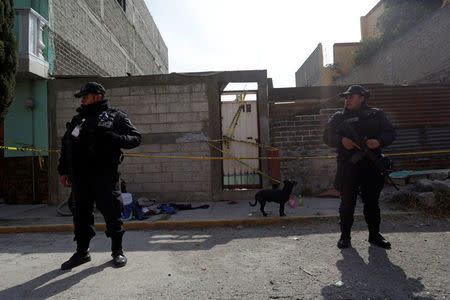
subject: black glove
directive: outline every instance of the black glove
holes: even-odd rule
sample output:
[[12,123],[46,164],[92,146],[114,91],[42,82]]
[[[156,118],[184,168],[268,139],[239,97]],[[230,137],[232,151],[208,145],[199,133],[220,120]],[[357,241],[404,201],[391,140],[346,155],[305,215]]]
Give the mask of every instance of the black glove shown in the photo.
[[111,130],[107,130],[102,133],[102,137],[103,141],[107,143],[111,143],[114,145],[120,145],[120,143],[122,140],[122,136],[116,133]]

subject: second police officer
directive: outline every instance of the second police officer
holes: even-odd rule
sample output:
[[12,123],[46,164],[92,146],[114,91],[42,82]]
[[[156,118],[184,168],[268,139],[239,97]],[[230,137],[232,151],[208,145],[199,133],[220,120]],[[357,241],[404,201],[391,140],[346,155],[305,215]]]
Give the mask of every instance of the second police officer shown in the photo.
[[341,193],[341,202],[339,207],[341,236],[337,244],[338,248],[348,248],[351,244],[351,230],[354,219],[354,212],[358,193],[361,197],[364,205],[363,211],[369,232],[369,242],[380,247],[389,249],[391,245],[380,233],[380,218],[379,197],[385,181],[384,177],[366,156],[356,162],[352,159],[359,150],[357,145],[341,127],[342,122],[347,122],[360,137],[366,138],[366,145],[377,157],[381,157],[382,148],[391,145],[397,136],[392,124],[381,110],[369,107],[366,102],[371,93],[360,85],[352,85],[339,96],[345,97],[345,106],[343,112],[337,112],[328,121],[324,134],[324,142],[329,146],[337,149],[337,171],[335,181],[335,188]]

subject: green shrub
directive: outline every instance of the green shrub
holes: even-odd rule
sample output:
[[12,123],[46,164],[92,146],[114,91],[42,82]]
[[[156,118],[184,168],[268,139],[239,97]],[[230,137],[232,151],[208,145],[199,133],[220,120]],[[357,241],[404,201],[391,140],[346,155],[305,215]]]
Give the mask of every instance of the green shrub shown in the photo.
[[362,41],[355,50],[354,53],[354,57],[355,65],[359,65],[365,61],[378,51],[383,46],[382,39],[381,37],[371,37],[367,39]]
[[377,21],[377,27],[381,33],[379,37],[371,37],[362,41],[354,52],[354,61],[356,66],[364,62],[387,44],[423,20],[442,5],[442,0],[386,0],[386,7],[384,11]]
[[422,21],[434,11],[440,7],[442,3],[442,0],[386,0],[386,7],[382,15],[377,19],[377,28],[382,32],[383,40],[387,42],[391,41],[417,24]]

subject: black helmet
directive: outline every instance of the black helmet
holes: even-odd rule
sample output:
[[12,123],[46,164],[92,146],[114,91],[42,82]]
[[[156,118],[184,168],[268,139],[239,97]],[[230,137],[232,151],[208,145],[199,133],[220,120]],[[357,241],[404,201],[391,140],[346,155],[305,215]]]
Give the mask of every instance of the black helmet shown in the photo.
[[368,99],[370,95],[370,92],[360,85],[350,85],[347,90],[339,95],[341,97],[345,97],[349,95],[357,94],[366,98],[364,99]]
[[104,95],[106,92],[104,88],[101,84],[94,82],[89,82],[83,86],[80,90],[80,91],[73,95],[77,98],[79,98],[90,93],[95,94],[99,94]]

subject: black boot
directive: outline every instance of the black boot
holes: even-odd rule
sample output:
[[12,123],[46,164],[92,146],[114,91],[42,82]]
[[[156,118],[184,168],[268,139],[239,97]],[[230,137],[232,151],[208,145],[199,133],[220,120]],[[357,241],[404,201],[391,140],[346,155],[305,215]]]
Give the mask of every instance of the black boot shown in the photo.
[[350,238],[342,237],[341,237],[337,243],[337,247],[341,249],[347,248],[351,246],[351,240]]
[[369,243],[380,247],[386,249],[391,249],[391,245],[381,234],[377,233],[375,234],[369,234]]
[[122,248],[122,239],[123,235],[117,235],[119,236],[112,237],[112,242],[111,246],[113,261],[114,266],[118,268],[121,267],[125,266],[127,262],[127,259],[124,254]]
[[87,249],[86,251],[82,251],[80,252],[78,251],[73,254],[72,257],[61,265],[61,270],[66,270],[71,269],[87,262],[91,261],[91,258],[89,253]]
[[115,267],[119,268],[125,266],[127,262],[127,258],[125,256],[122,251],[118,252],[114,252],[110,255],[113,257],[113,263]]

